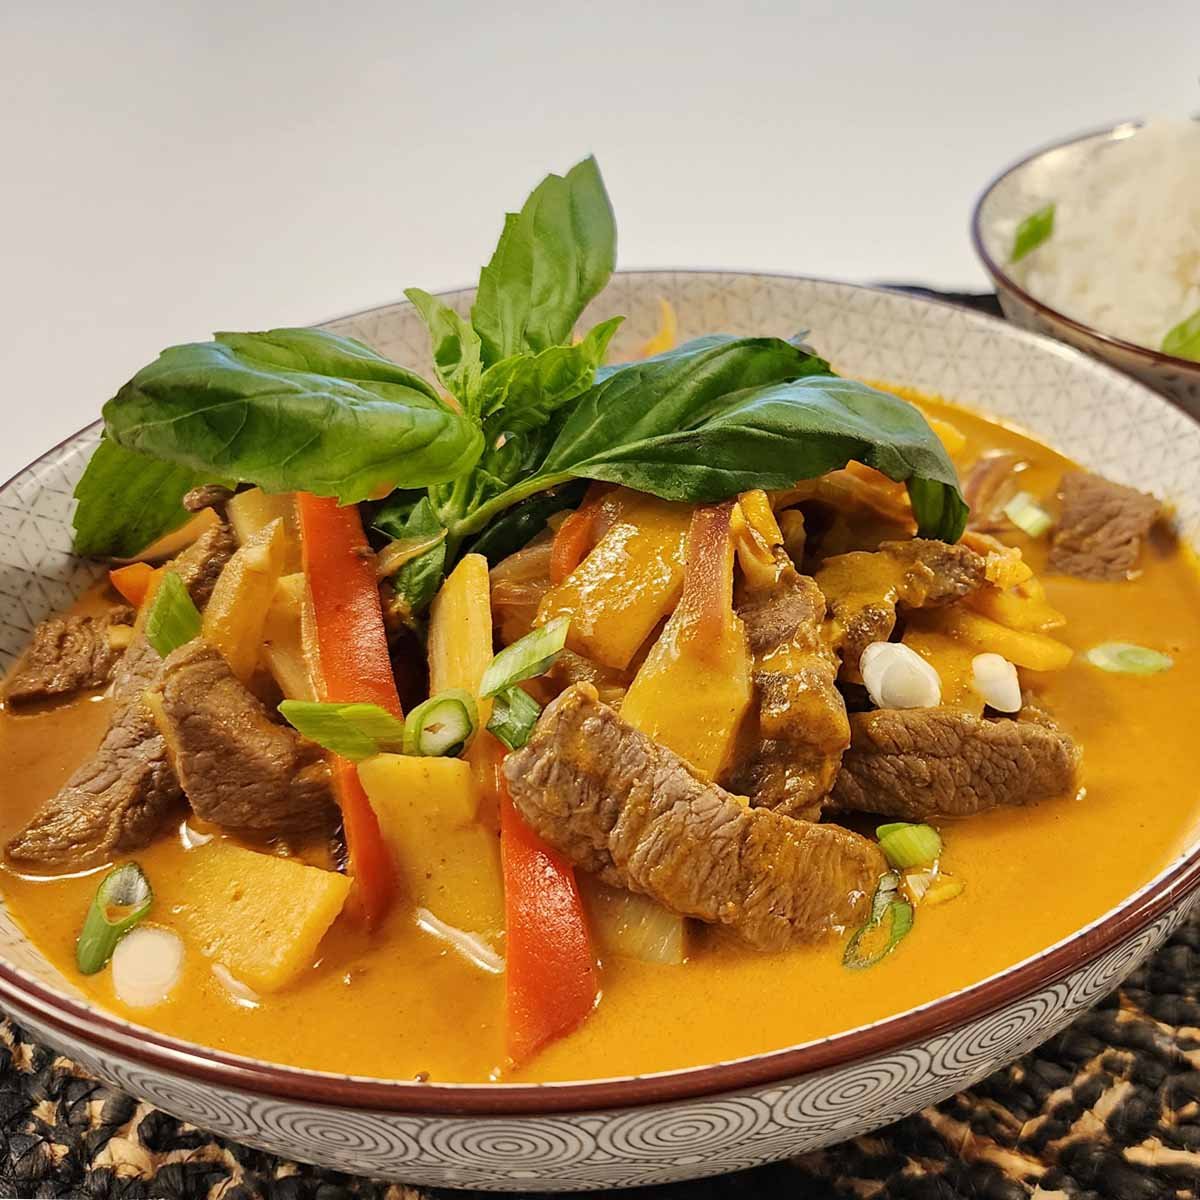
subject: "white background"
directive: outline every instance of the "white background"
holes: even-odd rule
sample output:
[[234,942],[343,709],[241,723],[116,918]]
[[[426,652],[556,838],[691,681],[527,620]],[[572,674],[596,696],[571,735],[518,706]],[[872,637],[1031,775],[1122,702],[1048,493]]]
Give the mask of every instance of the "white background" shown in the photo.
[[0,0],[0,479],[91,418],[123,380],[166,344],[206,337],[213,329],[308,323],[396,298],[406,285],[437,288],[472,282],[502,219],[548,169],[561,171],[589,151],[598,154],[619,217],[621,265],[750,267],[867,280],[920,280],[948,286],[983,287],[966,235],[972,199],[997,170],[1035,145],[1132,115],[1200,109],[1200,11],[1193,0],[1130,5],[1109,0],[1012,0],[985,6],[966,0],[747,4],[598,0],[592,4],[449,3],[181,0]]

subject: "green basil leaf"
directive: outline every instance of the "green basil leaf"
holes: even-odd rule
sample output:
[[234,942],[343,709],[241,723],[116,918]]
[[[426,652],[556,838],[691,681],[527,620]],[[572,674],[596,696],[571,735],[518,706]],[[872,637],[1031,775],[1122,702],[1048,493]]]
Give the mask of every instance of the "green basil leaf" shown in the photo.
[[[444,578],[448,547],[444,540],[404,565],[392,578],[391,583],[398,597],[402,599],[410,617],[419,617],[432,600]],[[414,500],[401,494],[385,503],[375,514],[373,526],[393,538],[414,538],[434,536],[444,529],[427,495]]]
[[489,566],[494,566],[508,556],[523,548],[545,528],[547,519],[556,513],[579,505],[588,486],[587,480],[578,480],[551,491],[540,493],[517,505],[492,522],[467,548],[468,552],[481,554],[488,560]]
[[212,481],[212,476],[130,451],[104,437],[96,449],[73,493],[78,503],[73,519],[75,552],[80,555],[135,556],[159,538],[179,527],[192,515],[181,506],[184,494],[203,483]]
[[580,342],[569,346],[553,346],[536,354],[521,353],[497,362],[484,373],[480,399],[480,412],[497,430],[512,435],[545,425],[555,412],[589,389],[611,339],[624,318],[615,317],[594,326]]
[[486,728],[510,750],[518,750],[526,744],[542,711],[540,705],[526,692],[517,685],[503,690],[494,696],[492,713]]
[[1169,331],[1164,338],[1162,345],[1162,352],[1182,358],[1200,362],[1200,310],[1197,311]]
[[278,711],[303,737],[344,758],[357,762],[385,751],[403,753],[405,723],[379,706],[369,703],[337,703],[285,700],[279,704]]
[[103,409],[108,435],[121,445],[212,476],[258,484],[268,491],[303,490],[355,503],[400,487],[413,488],[451,480],[468,471],[482,452],[483,438],[477,422],[447,405],[428,383],[359,343],[316,330],[283,329],[262,333],[218,333],[215,341],[171,347],[129,381]]
[[907,485],[922,535],[954,542],[961,535],[968,514],[953,465],[919,410],[903,400],[860,383],[821,373],[828,364],[789,343],[771,339],[739,339],[705,346],[696,352],[633,365],[607,378],[578,401],[538,471],[540,477],[580,476],[617,483],[679,502],[713,502],[752,488],[782,489],[858,460]]
[[482,371],[480,338],[468,321],[451,308],[421,289],[409,288],[404,294],[419,312],[430,333],[433,360],[439,378],[450,393],[459,400],[467,411],[477,415],[479,410],[477,401]]
[[169,570],[162,578],[155,591],[145,622],[146,638],[161,657],[165,658],[175,650],[198,637],[201,630],[201,616],[181,578],[174,570]]
[[1026,217],[1018,226],[1014,238],[1010,261],[1015,263],[1039,247],[1052,235],[1054,228],[1056,205],[1051,203]]
[[828,364],[805,349],[778,338],[740,338],[714,337],[692,342],[655,358],[629,364],[610,374],[577,400],[539,469],[539,474],[582,474],[570,468],[575,465],[606,451],[636,445],[648,439],[690,429],[721,410],[731,392],[828,372]]
[[524,350],[541,351],[566,341],[585,306],[604,287],[616,263],[616,229],[612,210],[595,158],[588,158],[571,169],[564,178],[551,174],[534,190],[519,214],[508,214],[494,255],[481,274],[471,322],[482,340],[484,365],[489,366]]

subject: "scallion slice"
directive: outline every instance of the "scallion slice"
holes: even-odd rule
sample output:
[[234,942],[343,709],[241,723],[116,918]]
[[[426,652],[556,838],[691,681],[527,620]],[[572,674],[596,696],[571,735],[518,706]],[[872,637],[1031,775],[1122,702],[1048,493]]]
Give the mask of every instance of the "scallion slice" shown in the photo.
[[912,928],[914,916],[912,906],[906,901],[898,898],[899,878],[890,872],[881,878],[873,901],[870,919],[849,939],[843,957],[843,965],[851,969],[862,969],[875,965],[893,950]]
[[1084,656],[1092,665],[1107,672],[1138,675],[1148,675],[1166,671],[1174,665],[1173,659],[1164,653],[1134,644],[1119,642],[1108,642],[1089,649]]
[[1056,210],[1056,204],[1051,202],[1023,219],[1016,229],[1010,261],[1015,263],[1040,246],[1053,234]]
[[368,703],[328,703],[292,700],[285,700],[279,706],[279,712],[303,736],[342,757],[357,762],[382,752],[403,752],[405,729],[404,722],[379,706]]
[[514,686],[498,693],[494,698],[492,714],[487,727],[509,750],[519,749],[526,744],[541,712],[541,706],[519,686]]
[[153,892],[141,868],[133,861],[114,868],[105,875],[96,892],[85,918],[76,944],[76,963],[82,974],[89,975],[99,972],[109,961],[119,941],[147,915],[153,902]]
[[1048,531],[1053,523],[1053,518],[1038,502],[1031,493],[1022,491],[1015,495],[1003,508],[1003,514],[1015,525],[1030,537],[1039,538]]
[[467,692],[460,689],[449,689],[428,699],[409,713],[404,724],[404,753],[419,756],[455,756],[465,749],[478,728],[478,713],[474,698]]
[[569,617],[559,617],[532,631],[498,653],[485,672],[480,687],[480,697],[490,697],[524,680],[543,674],[553,663],[565,645],[569,624]]
[[942,849],[942,841],[936,830],[926,824],[894,823],[878,827],[877,834],[880,848],[892,866],[901,869],[931,866],[940,856]]
[[182,580],[176,572],[168,571],[163,576],[155,591],[146,619],[145,630],[147,639],[161,657],[165,658],[176,649],[199,636],[201,628],[201,617]]

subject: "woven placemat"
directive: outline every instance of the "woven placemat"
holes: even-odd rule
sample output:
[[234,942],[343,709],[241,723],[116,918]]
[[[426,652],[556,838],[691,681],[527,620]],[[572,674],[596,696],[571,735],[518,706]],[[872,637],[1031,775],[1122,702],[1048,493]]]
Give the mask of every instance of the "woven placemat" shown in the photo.
[[[1042,1047],[965,1092],[872,1135],[787,1162],[721,1178],[627,1193],[642,1200],[704,1200],[741,1197],[864,1200],[1200,1200],[1200,912],[1118,991]],[[291,1162],[214,1137],[103,1085],[8,1022],[0,1022],[0,1197],[65,1197],[93,1200],[423,1200],[433,1192],[350,1177]],[[995,297],[952,296],[915,288],[907,289],[995,313]],[[447,1199],[471,1194],[442,1192]]]

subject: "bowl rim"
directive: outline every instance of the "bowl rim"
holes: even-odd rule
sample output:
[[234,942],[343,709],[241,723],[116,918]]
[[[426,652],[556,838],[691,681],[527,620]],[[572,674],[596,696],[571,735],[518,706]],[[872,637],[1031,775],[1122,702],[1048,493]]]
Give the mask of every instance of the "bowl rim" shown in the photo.
[[986,184],[973,206],[970,222],[970,235],[974,250],[998,290],[1010,292],[1052,325],[1057,323],[1112,350],[1139,358],[1155,368],[1200,375],[1200,363],[1129,341],[1072,317],[1040,300],[1015,281],[987,249],[983,234],[983,210],[990,197],[1001,184],[1043,156],[1060,149],[1089,142],[1111,142],[1135,135],[1147,123],[1142,119],[1129,119],[1043,145],[1005,167]]
[[[0,1005],[68,1038],[203,1085],[331,1107],[408,1115],[553,1116],[684,1101],[771,1085],[890,1053],[985,1017],[1012,1002],[1062,980],[1179,906],[1200,886],[1200,845],[1199,841],[1110,910],[1046,948],[985,979],[901,1013],[810,1042],[717,1063],[645,1075],[544,1083],[476,1083],[424,1082],[343,1075],[260,1060],[195,1043],[134,1024],[47,985],[0,957]],[[705,274],[786,279],[886,294],[911,304],[953,310],[970,323],[1004,327],[1005,335],[1077,361],[1091,371],[1113,375],[1129,387],[1129,377],[1075,349],[992,316],[949,303],[888,288],[780,272],[664,268],[623,271],[620,275]],[[57,444],[0,485],[0,492],[100,423],[95,421]],[[396,306],[394,301],[349,315],[361,316]],[[1165,397],[1133,381],[1162,404],[1170,406]]]

